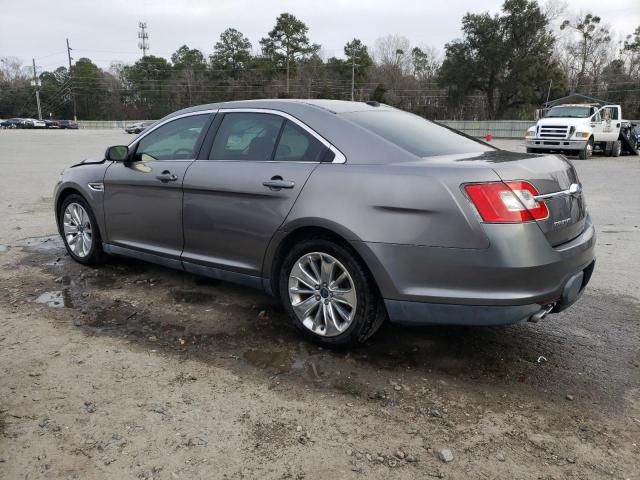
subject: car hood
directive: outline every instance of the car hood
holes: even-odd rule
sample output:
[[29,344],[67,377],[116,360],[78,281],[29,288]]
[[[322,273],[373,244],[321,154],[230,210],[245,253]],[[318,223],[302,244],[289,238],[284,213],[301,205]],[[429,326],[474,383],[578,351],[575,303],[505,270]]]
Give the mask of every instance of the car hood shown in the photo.
[[82,165],[93,164],[99,164],[105,162],[105,158],[99,159],[95,158],[97,159],[85,159],[71,166],[70,168],[77,167]]
[[575,126],[589,124],[591,119],[587,118],[582,118],[560,117],[554,117],[552,118],[543,118],[538,121],[536,125],[543,126],[561,125],[566,126]]

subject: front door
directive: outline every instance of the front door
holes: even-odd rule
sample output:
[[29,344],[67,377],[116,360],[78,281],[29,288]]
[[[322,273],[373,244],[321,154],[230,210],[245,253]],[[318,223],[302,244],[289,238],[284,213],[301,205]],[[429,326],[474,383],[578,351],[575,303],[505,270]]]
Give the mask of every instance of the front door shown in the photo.
[[151,131],[130,147],[130,162],[114,162],[106,171],[104,182],[104,204],[107,242],[114,245],[160,255],[179,262],[183,244],[182,221],[182,184],[186,171],[194,161],[209,114],[204,113],[181,117],[163,124]]
[[209,154],[193,163],[184,180],[184,221],[185,243],[183,258],[185,269],[190,270],[190,266],[208,267],[209,271],[197,267],[191,270],[215,276],[218,271],[235,272],[256,279],[260,277],[263,258],[269,242],[288,214],[310,175],[327,153],[327,147],[317,138],[291,120],[272,113],[244,112],[226,112],[221,118],[217,118],[214,127],[217,131]]

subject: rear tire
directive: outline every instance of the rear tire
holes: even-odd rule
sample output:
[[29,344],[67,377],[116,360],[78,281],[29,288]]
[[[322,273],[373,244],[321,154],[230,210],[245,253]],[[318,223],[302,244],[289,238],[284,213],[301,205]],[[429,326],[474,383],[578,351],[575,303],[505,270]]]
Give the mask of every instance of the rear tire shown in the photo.
[[280,270],[279,289],[281,300],[295,327],[309,340],[326,347],[341,347],[363,343],[377,331],[386,317],[386,311],[375,284],[365,266],[350,246],[339,243],[330,238],[318,236],[306,239],[295,245],[285,256]]
[[60,208],[58,216],[59,228],[67,251],[74,261],[86,265],[98,265],[104,263],[104,253],[102,247],[102,241],[97,222],[90,207],[83,197],[78,194],[73,194],[65,198]]
[[591,157],[593,153],[594,142],[593,138],[590,138],[585,146],[583,150],[580,151],[579,155],[579,159],[583,160],[587,159]]
[[619,157],[621,153],[622,148],[622,144],[620,140],[618,139],[612,143],[612,147],[611,154],[612,157]]

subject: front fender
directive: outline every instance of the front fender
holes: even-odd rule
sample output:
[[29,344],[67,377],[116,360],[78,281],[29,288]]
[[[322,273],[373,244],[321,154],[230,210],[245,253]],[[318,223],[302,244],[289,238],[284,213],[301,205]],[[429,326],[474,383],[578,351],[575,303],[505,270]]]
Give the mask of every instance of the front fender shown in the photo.
[[102,184],[107,165],[103,164],[82,164],[65,170],[54,189],[54,212],[59,233],[61,234],[59,218],[59,208],[64,198],[72,193],[78,193],[86,200],[92,210],[102,236],[103,240],[106,240],[106,227],[104,215],[103,200],[104,192],[90,188],[88,184]]

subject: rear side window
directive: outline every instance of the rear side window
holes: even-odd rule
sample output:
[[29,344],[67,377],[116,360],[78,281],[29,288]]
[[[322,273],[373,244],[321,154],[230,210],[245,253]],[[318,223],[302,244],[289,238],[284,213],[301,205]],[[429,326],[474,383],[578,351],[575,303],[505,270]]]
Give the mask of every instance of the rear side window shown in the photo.
[[274,159],[276,161],[297,161],[320,162],[325,151],[325,146],[314,137],[304,130],[290,121],[287,120],[282,132],[280,138]]
[[284,119],[276,115],[261,113],[226,113],[219,127],[209,156],[209,160],[231,160],[262,161],[271,160],[279,133],[283,123]]
[[159,127],[141,139],[138,143],[136,150],[136,160],[146,161],[153,160],[168,160],[191,159],[195,158],[194,148],[197,142],[203,127],[210,115],[204,114],[198,114],[177,119],[169,122]]
[[415,155],[422,157],[453,154],[482,152],[494,150],[491,147],[417,116],[409,113],[397,110],[381,110],[379,111],[354,112],[342,114],[343,117]]

